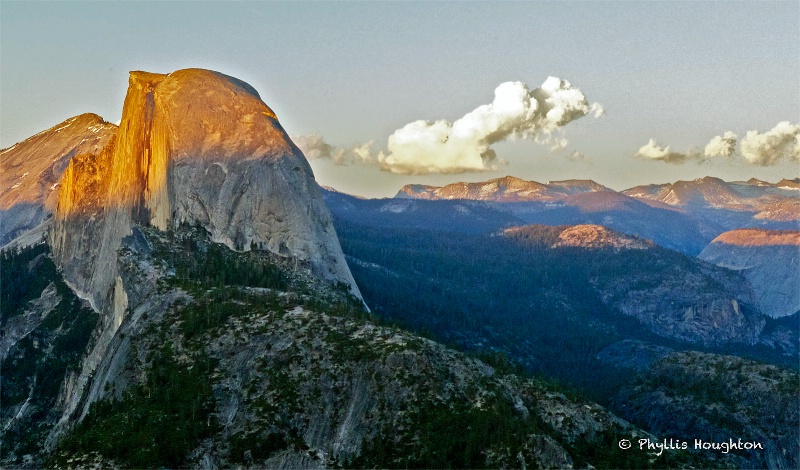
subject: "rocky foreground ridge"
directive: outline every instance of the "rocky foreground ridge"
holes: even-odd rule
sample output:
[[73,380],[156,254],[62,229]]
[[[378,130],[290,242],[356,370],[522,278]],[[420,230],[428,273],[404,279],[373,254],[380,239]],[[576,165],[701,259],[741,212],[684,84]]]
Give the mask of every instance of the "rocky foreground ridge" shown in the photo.
[[732,356],[709,354],[697,352],[681,352],[669,354],[658,360],[649,369],[623,388],[614,400],[614,406],[623,416],[655,432],[686,440],[693,444],[695,439],[737,443],[741,441],[757,442],[763,447],[759,451],[732,448],[731,455],[736,466],[742,468],[768,468],[785,469],[798,468],[800,451],[800,433],[797,424],[800,419],[798,379],[796,372]]

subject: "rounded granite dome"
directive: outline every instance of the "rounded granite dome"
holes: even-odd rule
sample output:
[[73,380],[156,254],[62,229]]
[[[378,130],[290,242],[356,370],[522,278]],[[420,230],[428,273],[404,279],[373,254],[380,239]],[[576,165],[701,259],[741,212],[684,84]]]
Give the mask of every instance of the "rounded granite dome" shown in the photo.
[[203,157],[244,159],[269,157],[274,159],[287,154],[301,155],[280,124],[274,112],[264,103],[256,90],[245,82],[215,71],[200,69],[183,69],[164,75],[138,71],[131,73],[130,82],[132,86],[153,87],[154,120],[162,119],[169,123],[169,143],[173,160]]

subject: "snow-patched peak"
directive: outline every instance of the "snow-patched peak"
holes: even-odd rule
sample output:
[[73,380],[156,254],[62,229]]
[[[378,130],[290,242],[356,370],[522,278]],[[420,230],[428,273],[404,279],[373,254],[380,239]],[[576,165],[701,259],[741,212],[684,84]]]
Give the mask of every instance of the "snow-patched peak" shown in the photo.
[[441,187],[416,184],[410,184],[403,187],[395,197],[400,198],[429,199],[462,199],[501,202],[547,201],[560,200],[569,195],[587,192],[605,191],[607,188],[591,180],[574,180],[558,181],[545,184],[534,181],[529,181],[509,175],[504,177],[474,183],[458,182]]
[[47,203],[51,210],[56,198],[50,196],[53,185],[57,185],[60,176],[70,159],[76,155],[94,152],[103,147],[116,130],[116,126],[105,121],[96,114],[86,113],[66,120],[21,142],[0,151],[0,161],[2,168],[0,175],[0,209],[7,209],[14,204],[22,202],[33,203]]
[[418,184],[409,184],[404,186],[403,186],[395,196],[395,198],[429,199],[434,198],[435,191],[441,187]]
[[570,179],[569,180],[557,181],[552,181],[548,183],[548,186],[552,186],[561,187],[568,191],[572,194],[586,192],[590,192],[609,191],[610,189],[592,180]]
[[800,180],[784,180],[775,184],[752,178],[747,181],[726,182],[716,177],[705,177],[690,181],[679,181],[668,184],[639,186],[623,191],[627,195],[638,199],[658,202],[682,209],[703,208],[723,209],[736,211],[753,212],[755,218],[776,221],[785,221],[800,220],[800,184]]
[[770,183],[756,178],[751,178],[745,183],[755,186],[774,186]]
[[2,221],[0,225],[0,247],[47,220],[55,209],[60,186],[60,178],[72,158],[79,155],[96,153],[106,146],[116,132],[117,126],[105,121],[98,115],[87,113],[66,120],[21,142],[0,151],[0,209]]
[[795,178],[793,179],[783,179],[774,185],[780,188],[800,189],[800,178]]

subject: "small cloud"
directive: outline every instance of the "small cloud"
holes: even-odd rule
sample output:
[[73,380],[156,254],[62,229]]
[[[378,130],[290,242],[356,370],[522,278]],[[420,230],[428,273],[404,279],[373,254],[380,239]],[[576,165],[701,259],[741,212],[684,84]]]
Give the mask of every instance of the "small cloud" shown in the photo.
[[704,156],[708,158],[719,157],[730,157],[734,153],[738,137],[735,133],[728,131],[722,136],[714,136],[705,147],[704,152]]
[[588,159],[585,155],[580,152],[576,150],[569,154],[567,158],[571,161],[577,162],[580,161],[588,161]]
[[662,147],[657,144],[654,139],[650,139],[648,143],[642,147],[636,152],[635,157],[647,160],[658,160],[673,164],[679,164],[684,163],[687,159],[696,158],[696,153],[683,153],[671,151],[669,146]]
[[291,137],[294,142],[301,150],[308,160],[328,159],[339,165],[345,165],[345,151],[342,149],[338,149],[327,143],[321,135],[317,134],[306,134],[304,135],[297,135]]

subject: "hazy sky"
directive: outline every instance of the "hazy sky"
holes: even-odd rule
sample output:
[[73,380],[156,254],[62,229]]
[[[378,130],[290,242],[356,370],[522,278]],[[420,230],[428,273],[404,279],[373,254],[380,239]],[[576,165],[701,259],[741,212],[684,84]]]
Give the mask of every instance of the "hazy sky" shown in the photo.
[[[675,164],[633,157],[651,139],[675,152],[702,151],[709,140],[730,130],[743,138],[748,131],[768,132],[780,122],[800,123],[800,2],[637,2],[391,3],[167,2],[59,3],[1,1],[0,6],[0,147],[7,147],[78,113],[93,112],[114,123],[119,119],[130,69],[164,73],[188,67],[215,69],[253,84],[291,135],[318,133],[332,146],[348,148],[374,140],[373,151],[386,150],[388,136],[414,120],[456,120],[480,106],[492,103],[495,88],[503,82],[522,81],[534,90],[552,75],[568,81],[585,95],[587,102],[603,104],[605,116],[579,118],[561,128],[568,144],[559,151],[530,140],[504,141],[490,147],[506,164],[493,171],[454,174],[396,175],[359,163],[342,166],[328,160],[311,161],[318,181],[343,191],[368,196],[390,196],[406,183],[444,184],[455,181],[477,181],[509,174],[542,182],[571,178],[590,178],[616,189],[713,175],[728,180],[755,177],[772,181],[800,176],[798,163],[785,158],[772,167],[747,164],[741,155]],[[583,158],[568,158],[578,151]]]

